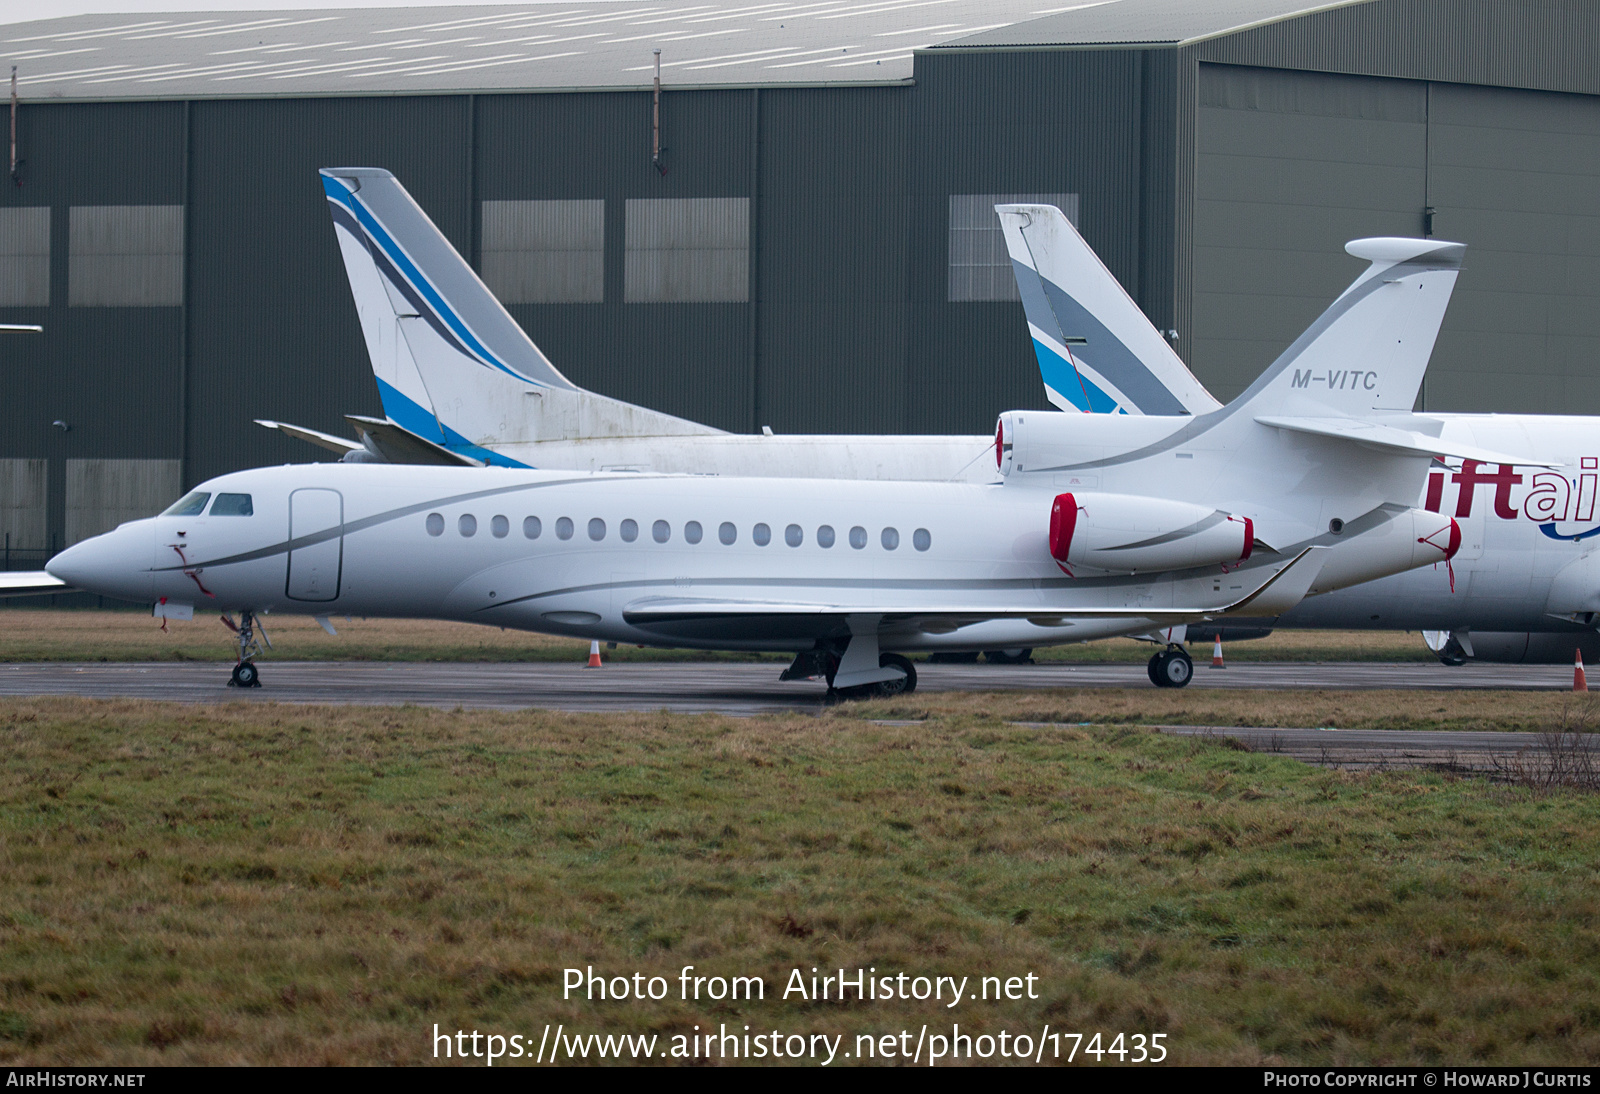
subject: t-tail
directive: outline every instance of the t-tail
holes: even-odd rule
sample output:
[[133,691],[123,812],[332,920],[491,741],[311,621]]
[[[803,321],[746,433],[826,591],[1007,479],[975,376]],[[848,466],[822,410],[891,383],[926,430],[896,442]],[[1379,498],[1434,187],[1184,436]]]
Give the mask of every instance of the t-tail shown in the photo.
[[[719,430],[586,391],[568,380],[531,340],[390,171],[376,168],[327,168],[320,173],[385,413],[392,425],[432,445],[472,461],[523,466],[496,451],[503,444],[610,437],[706,435]],[[369,423],[379,431],[386,423]]]
[[1221,406],[1204,388],[1059,209],[1049,205],[996,205],[1046,390],[1051,402],[1062,410],[1137,415],[1199,415]]

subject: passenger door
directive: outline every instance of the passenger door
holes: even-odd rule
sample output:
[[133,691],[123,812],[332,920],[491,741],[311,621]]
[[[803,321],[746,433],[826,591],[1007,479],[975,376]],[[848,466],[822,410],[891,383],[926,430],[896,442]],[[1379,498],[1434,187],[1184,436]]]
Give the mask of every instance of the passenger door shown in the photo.
[[294,491],[290,496],[290,543],[286,595],[291,599],[301,601],[331,601],[338,598],[342,560],[342,494],[332,489],[308,488]]

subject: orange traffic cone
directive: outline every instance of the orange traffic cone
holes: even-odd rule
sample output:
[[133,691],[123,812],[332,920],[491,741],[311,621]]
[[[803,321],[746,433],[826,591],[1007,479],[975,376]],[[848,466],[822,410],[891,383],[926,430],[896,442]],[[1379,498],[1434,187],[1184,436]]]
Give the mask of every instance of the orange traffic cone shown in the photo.
[[1575,650],[1574,673],[1573,692],[1588,692],[1584,666],[1581,653],[1581,648]]
[[1215,637],[1212,658],[1212,668],[1219,669],[1225,668],[1220,633]]
[[600,651],[600,646],[598,640],[592,640],[587,665],[588,668],[597,668],[602,667]]

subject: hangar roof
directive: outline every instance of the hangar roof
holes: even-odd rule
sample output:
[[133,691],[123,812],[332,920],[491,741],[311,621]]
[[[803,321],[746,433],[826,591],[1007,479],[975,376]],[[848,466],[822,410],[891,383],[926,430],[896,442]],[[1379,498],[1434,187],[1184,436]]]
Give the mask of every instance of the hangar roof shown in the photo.
[[638,88],[651,84],[654,47],[662,50],[663,82],[674,87],[884,83],[911,78],[913,50],[1065,10],[1059,0],[531,0],[513,5],[89,15],[0,26],[0,63],[17,65],[20,94],[25,100],[299,96],[466,91]]
[[957,40],[935,43],[935,47],[1089,46],[1100,45],[1180,45],[1326,10],[1372,2],[1368,0],[1327,0],[1321,3],[1309,3],[1304,0],[1212,0],[1200,3],[1189,0],[1107,0],[1097,3],[1085,3],[1027,20],[985,30]]

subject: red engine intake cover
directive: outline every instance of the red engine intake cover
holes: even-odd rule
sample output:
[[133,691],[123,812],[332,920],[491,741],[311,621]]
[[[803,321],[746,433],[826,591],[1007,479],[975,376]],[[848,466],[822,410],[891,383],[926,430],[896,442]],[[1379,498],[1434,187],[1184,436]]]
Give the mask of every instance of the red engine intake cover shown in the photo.
[[1067,562],[1077,521],[1078,507],[1074,495],[1069,493],[1057,496],[1054,500],[1051,512],[1049,535],[1049,543],[1052,557],[1061,562]]

